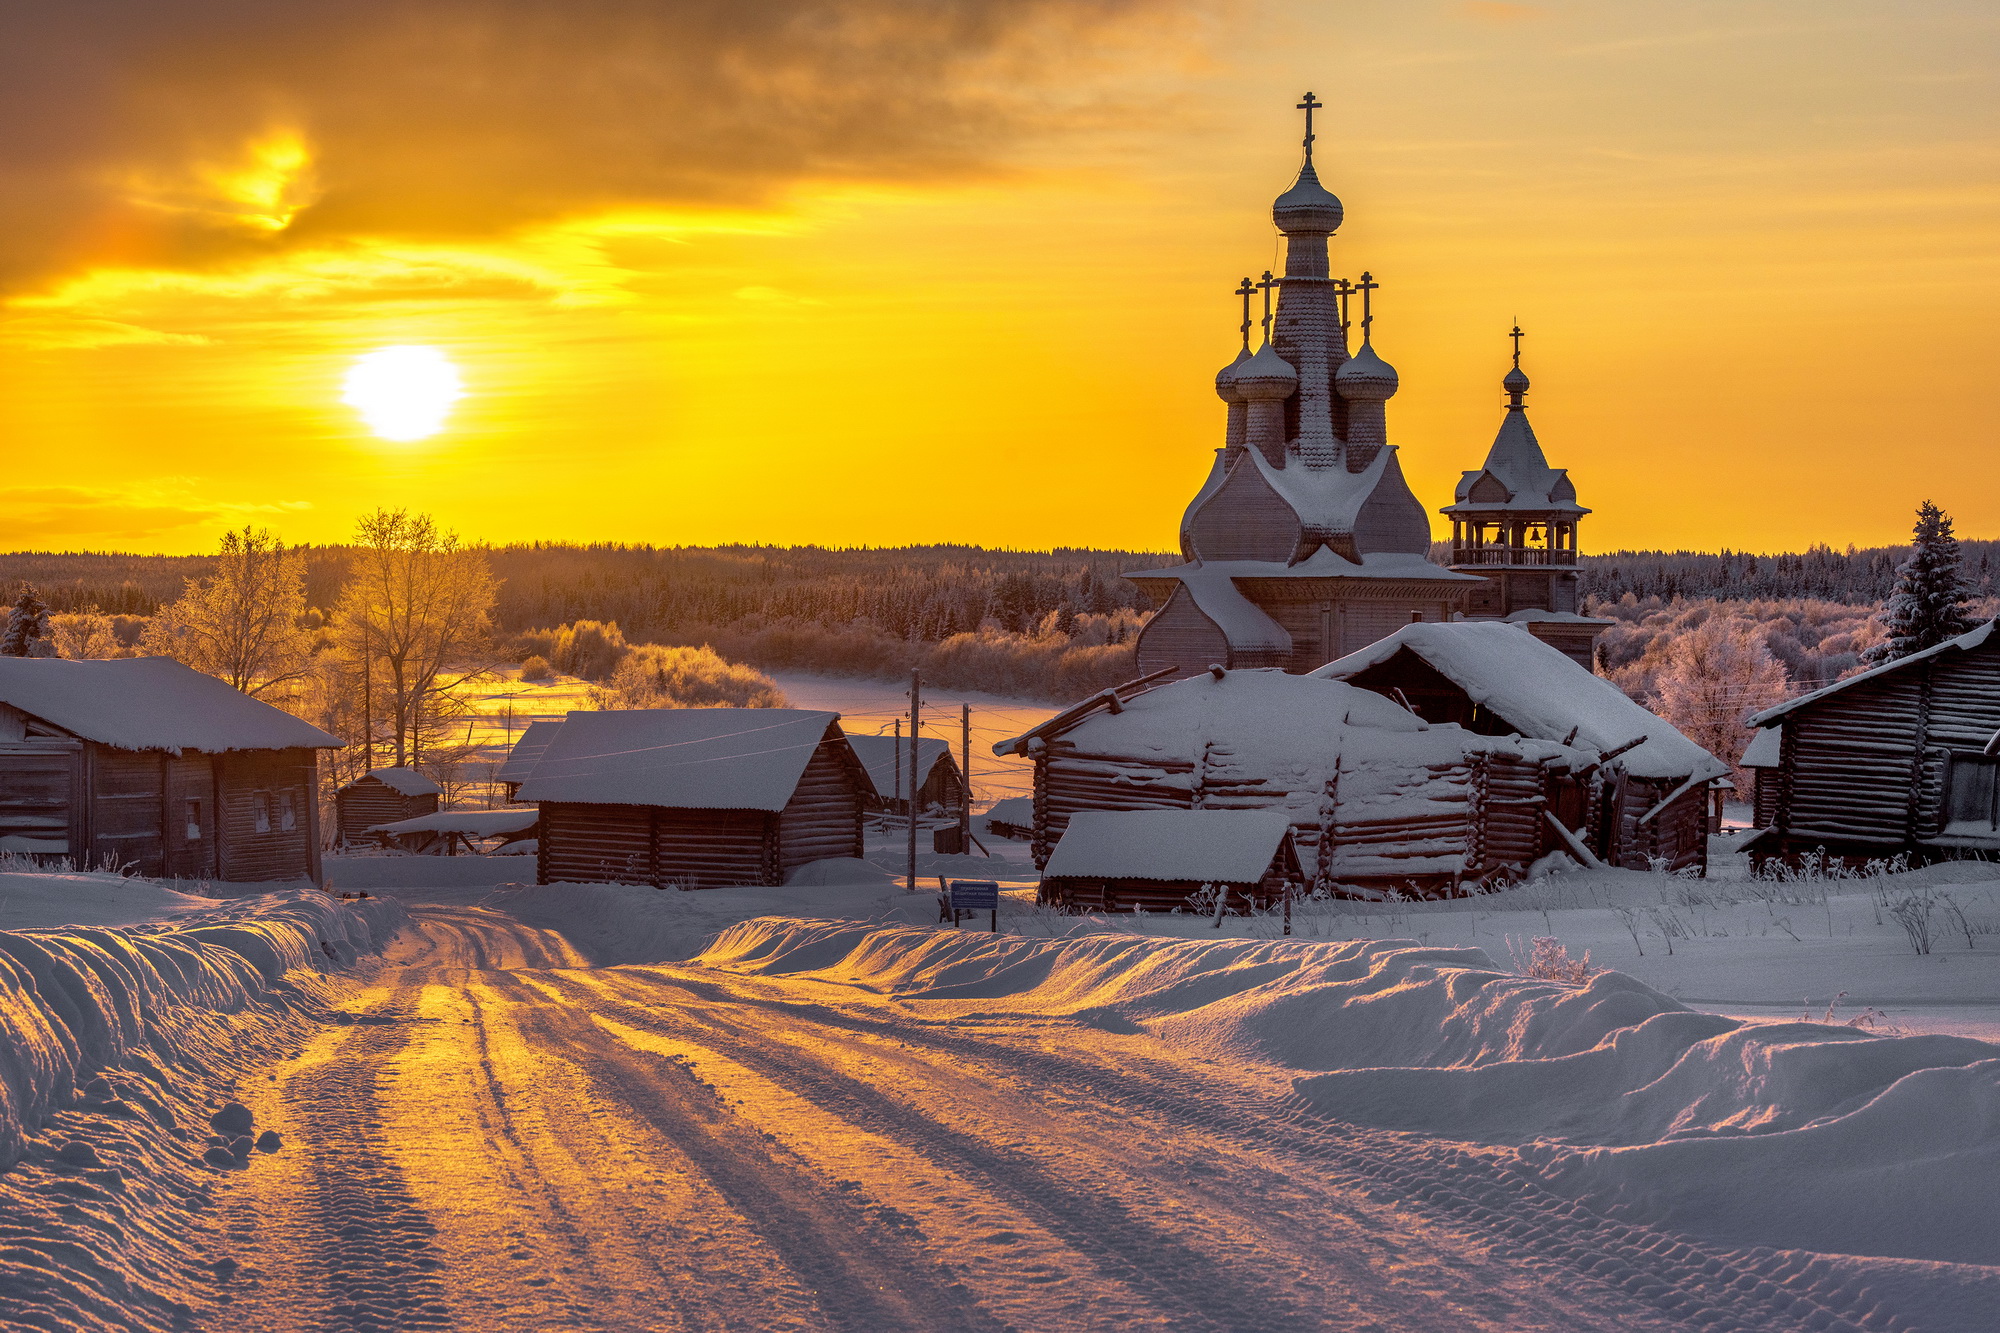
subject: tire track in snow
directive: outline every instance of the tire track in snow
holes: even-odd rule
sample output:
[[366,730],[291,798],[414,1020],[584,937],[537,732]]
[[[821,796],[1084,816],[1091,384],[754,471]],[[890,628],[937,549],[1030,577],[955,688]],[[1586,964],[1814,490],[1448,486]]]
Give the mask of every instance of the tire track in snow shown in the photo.
[[[1231,1104],[1196,1075],[1165,1062],[1148,1062],[1144,1096],[1135,1096],[1133,1080],[1108,1066],[960,1034],[913,1017],[876,1018],[814,1002],[749,993],[760,979],[732,977],[724,984],[693,970],[656,966],[629,975],[662,977],[705,1001],[704,1016],[746,1007],[856,1035],[923,1046],[973,1064],[1002,1069],[1031,1098],[1053,1089],[1080,1089],[1134,1116],[1162,1115],[1178,1124],[1251,1142],[1342,1173],[1384,1201],[1447,1218],[1495,1243],[1495,1254],[1513,1262],[1571,1274],[1619,1291],[1677,1321],[1710,1329],[1796,1329],[1850,1333],[1914,1333],[1914,1327],[1855,1287],[1850,1276],[1791,1252],[1717,1247],[1696,1238],[1603,1217],[1546,1189],[1510,1150],[1479,1148],[1351,1125],[1314,1115],[1297,1099],[1262,1099],[1262,1106]],[[751,1040],[758,1030],[744,1023],[737,1034]]]

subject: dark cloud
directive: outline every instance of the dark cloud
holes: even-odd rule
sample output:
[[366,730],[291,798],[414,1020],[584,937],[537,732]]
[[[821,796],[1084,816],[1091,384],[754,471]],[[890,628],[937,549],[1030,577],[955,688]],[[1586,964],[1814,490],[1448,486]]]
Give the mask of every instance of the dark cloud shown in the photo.
[[[1072,55],[1097,50],[1174,0],[274,0],[0,0],[0,283],[16,288],[90,263],[196,264],[270,248],[367,236],[475,236],[621,204],[755,204],[799,178],[908,179],[982,169],[1063,102]],[[282,130],[302,132],[312,155],[308,171],[288,171]]]

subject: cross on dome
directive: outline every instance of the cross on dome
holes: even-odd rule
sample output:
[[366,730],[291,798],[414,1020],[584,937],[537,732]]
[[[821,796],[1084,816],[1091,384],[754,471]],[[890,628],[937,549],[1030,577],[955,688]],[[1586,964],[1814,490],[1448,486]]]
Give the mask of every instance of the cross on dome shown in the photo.
[[1245,275],[1235,293],[1242,298],[1242,321],[1240,329],[1243,349],[1248,350],[1250,331],[1252,327],[1251,298],[1256,290],[1256,285]]
[[1309,91],[1304,95],[1305,99],[1295,108],[1305,111],[1305,134],[1303,144],[1306,162],[1310,163],[1312,156],[1312,147],[1316,136],[1313,131],[1313,114],[1315,110],[1323,107],[1324,103],[1316,101],[1313,92]]
[[1372,323],[1372,291],[1379,288],[1380,284],[1374,280],[1370,272],[1364,271],[1359,281],[1354,286],[1354,290],[1360,292],[1363,300],[1363,311],[1362,324],[1364,343],[1369,341]]
[[1520,361],[1520,347],[1521,339],[1525,336],[1517,321],[1509,334],[1513,342],[1512,364],[1515,369],[1519,369]]
[[1267,270],[1262,273],[1262,280],[1254,285],[1264,293],[1264,313],[1262,323],[1264,340],[1267,344],[1270,340],[1272,318],[1272,305],[1271,290],[1281,285],[1281,280],[1275,278],[1271,272]]
[[1341,321],[1340,326],[1343,335],[1351,326],[1349,315],[1349,298],[1355,289],[1351,281],[1343,277],[1334,282],[1332,289],[1338,300]]

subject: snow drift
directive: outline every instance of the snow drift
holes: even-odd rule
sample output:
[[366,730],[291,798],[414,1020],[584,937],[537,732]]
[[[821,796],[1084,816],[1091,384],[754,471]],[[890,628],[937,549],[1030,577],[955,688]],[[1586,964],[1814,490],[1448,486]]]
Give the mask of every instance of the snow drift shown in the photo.
[[1756,1024],[1696,1012],[1624,975],[1605,971],[1579,987],[1507,974],[1480,948],[1427,948],[1408,942],[1187,941],[1104,935],[1055,940],[764,918],[726,930],[697,962],[741,972],[807,976],[943,1006],[956,1018],[999,1008],[1126,1030],[1139,1023],[1166,1040],[1290,1070],[1301,1105],[1333,1120],[1512,1146],[1549,1186],[1602,1211],[1748,1243],[1983,1264],[2000,1263],[2000,1195],[1989,1187],[2000,1165],[2000,1046],[1952,1036],[1892,1037],[1814,1023]]
[[[199,1055],[189,1047],[204,1020],[288,1002],[282,994],[287,974],[352,964],[360,952],[373,952],[408,919],[401,903],[383,899],[340,901],[314,891],[294,891],[232,902],[207,913],[144,926],[0,932],[0,1161],[0,1170],[20,1159],[26,1139],[99,1071],[137,1064],[168,1075]],[[167,1113],[158,1107],[144,1107],[156,1120]]]

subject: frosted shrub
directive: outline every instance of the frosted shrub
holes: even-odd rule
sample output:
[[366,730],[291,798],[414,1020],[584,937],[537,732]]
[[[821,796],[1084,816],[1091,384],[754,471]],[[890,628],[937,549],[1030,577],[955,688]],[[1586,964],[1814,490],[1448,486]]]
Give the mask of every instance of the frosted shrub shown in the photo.
[[547,659],[539,655],[531,655],[521,663],[521,679],[530,682],[545,682],[553,679],[555,674]]
[[1551,936],[1539,936],[1534,938],[1526,957],[1522,956],[1519,944],[1510,936],[1508,940],[1509,952],[1516,971],[1523,976],[1569,984],[1585,984],[1596,973],[1604,969],[1592,967],[1588,951],[1579,959],[1572,958],[1560,940]]
[[727,661],[707,645],[698,648],[644,645],[630,650],[614,670],[607,685],[592,695],[600,709],[737,707],[752,708],[783,708],[788,703],[774,680],[751,667]]

